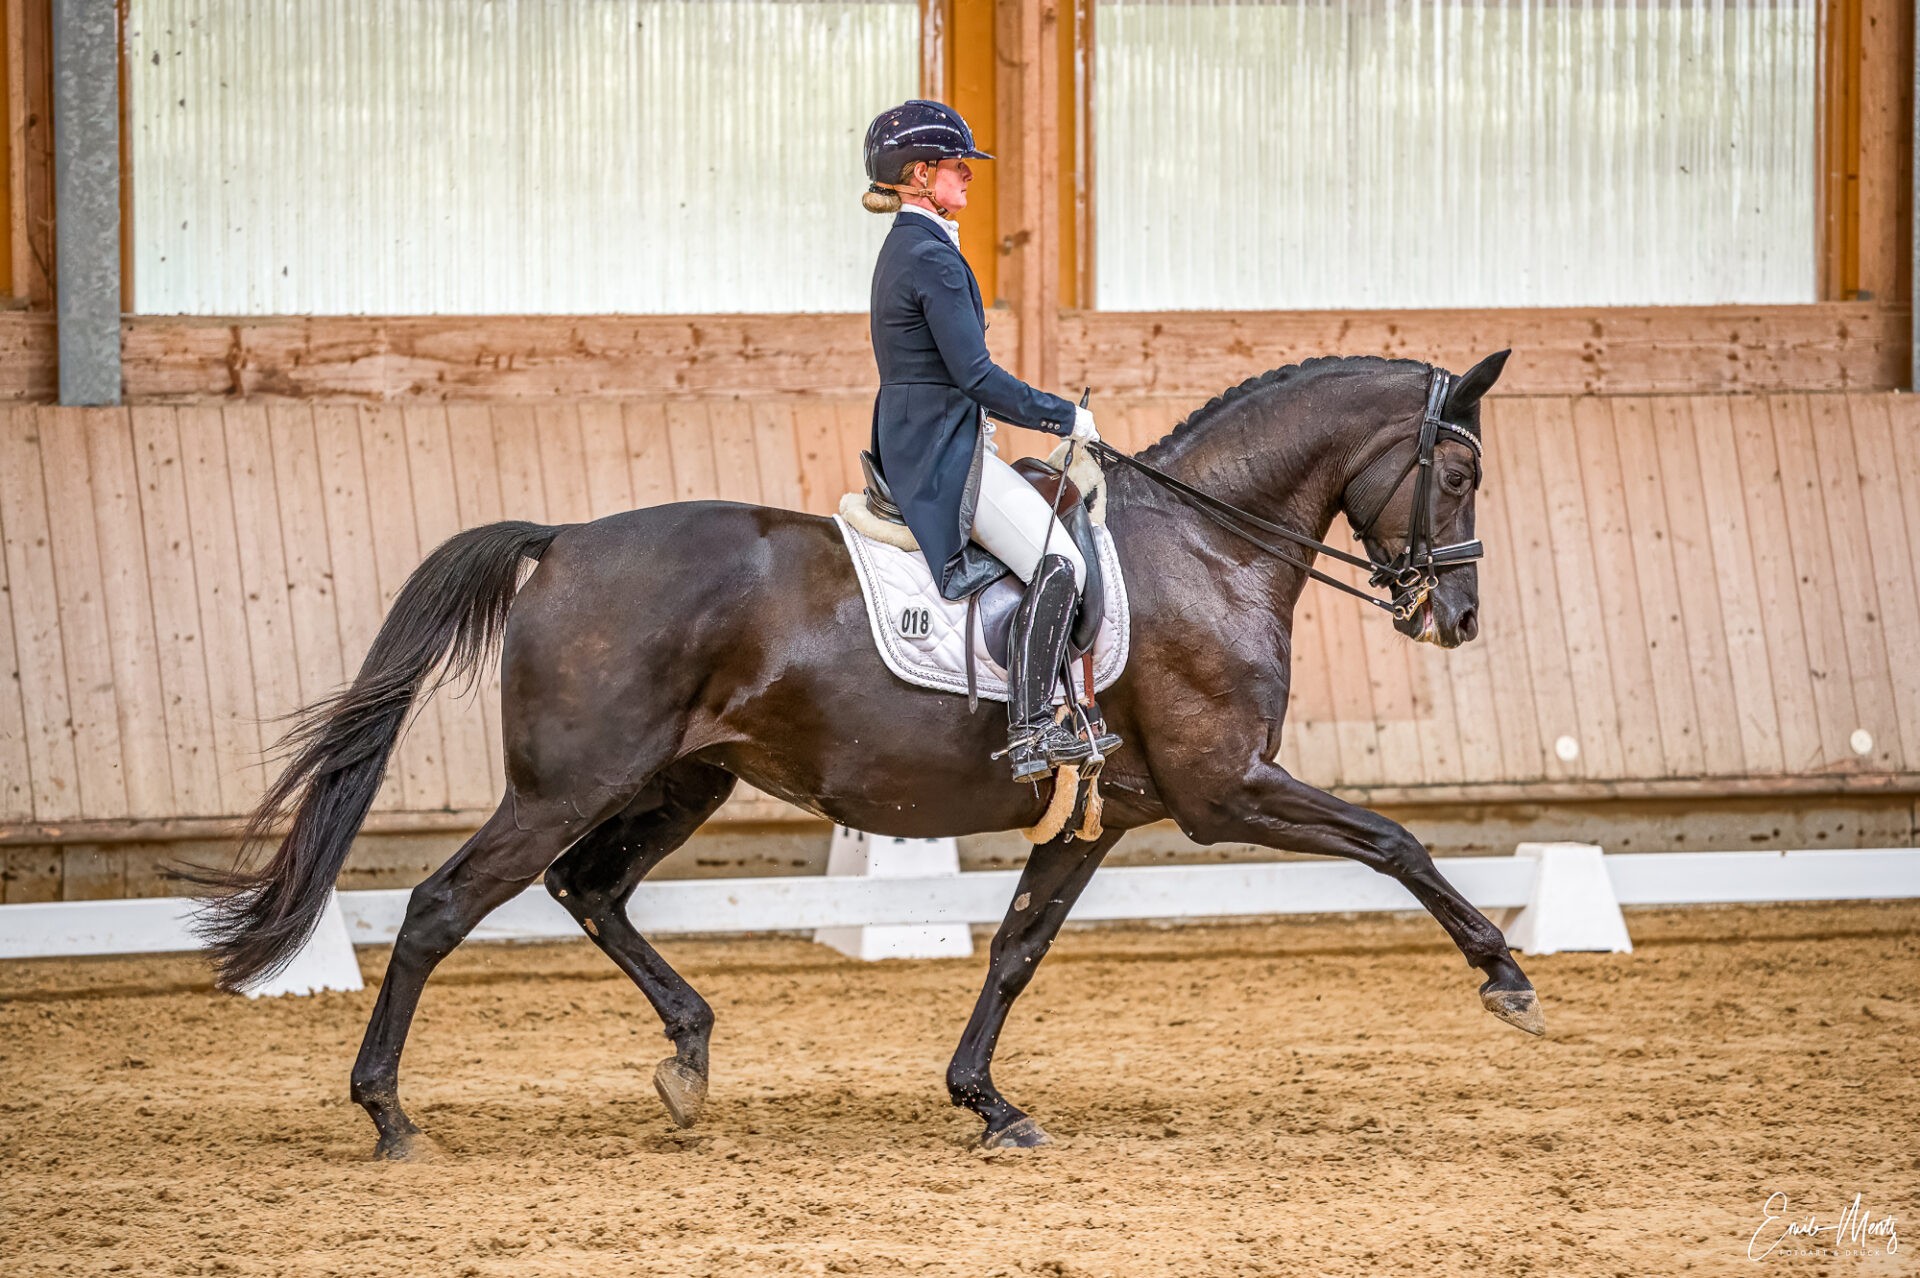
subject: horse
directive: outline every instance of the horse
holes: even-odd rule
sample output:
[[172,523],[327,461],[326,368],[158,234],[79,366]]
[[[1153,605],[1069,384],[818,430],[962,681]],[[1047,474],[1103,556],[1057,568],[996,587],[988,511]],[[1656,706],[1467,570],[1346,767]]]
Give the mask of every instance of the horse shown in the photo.
[[[876,652],[851,560],[831,520],[749,504],[692,500],[560,527],[508,521],[460,532],[429,554],[403,587],[351,685],[301,712],[287,739],[288,761],[249,819],[231,869],[202,871],[201,927],[223,987],[235,988],[284,966],[314,928],[417,698],[474,672],[499,646],[506,787],[498,808],[446,863],[412,891],[351,1077],[351,1095],[375,1123],[377,1158],[406,1158],[431,1147],[399,1102],[399,1057],[428,975],[490,911],[539,880],[654,1006],[673,1048],[653,1078],[672,1120],[693,1125],[706,1102],[713,1009],[636,930],[625,907],[640,880],[716,812],[740,780],[841,825],[890,836],[932,837],[1032,827],[1049,803],[1043,787],[1010,784],[992,754],[1004,730],[997,714],[970,714],[967,697],[919,689],[893,677]],[[1106,764],[1104,829],[1089,840],[1070,830],[1033,847],[990,949],[989,972],[947,1071],[950,1099],[982,1120],[985,1146],[1045,1144],[1047,1132],[996,1088],[990,1066],[1005,1019],[1106,854],[1129,829],[1169,818],[1202,845],[1226,841],[1353,859],[1404,884],[1482,975],[1481,1001],[1499,1019],[1535,1035],[1545,1030],[1539,999],[1494,925],[1457,892],[1406,828],[1294,777],[1275,762],[1289,697],[1292,617],[1312,560],[1278,555],[1197,512],[1141,469],[1108,465],[1105,521],[1126,572],[1133,616],[1129,667],[1103,696],[1108,724],[1127,742]],[[1362,531],[1377,561],[1429,519],[1432,534],[1471,539],[1479,477],[1479,402],[1501,373],[1504,351],[1450,381],[1439,408],[1426,404],[1430,365],[1371,357],[1329,357],[1269,371],[1213,398],[1137,458],[1153,469],[1309,543],[1324,538],[1367,466],[1441,418],[1428,467],[1411,464]],[[1393,623],[1405,636],[1454,647],[1477,634],[1477,571],[1471,562],[1446,564]],[[252,867],[282,828],[272,857]]]

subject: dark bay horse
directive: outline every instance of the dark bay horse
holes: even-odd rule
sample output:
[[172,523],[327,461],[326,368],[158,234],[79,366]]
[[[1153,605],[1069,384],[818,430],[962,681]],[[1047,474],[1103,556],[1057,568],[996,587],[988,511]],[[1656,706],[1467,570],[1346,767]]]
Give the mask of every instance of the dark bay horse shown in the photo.
[[[201,919],[224,985],[235,986],[285,963],[309,935],[374,797],[411,705],[441,680],[471,674],[501,640],[506,794],[486,824],[412,894],[352,1077],[352,1095],[378,1126],[378,1154],[404,1158],[422,1139],[398,1101],[398,1058],[431,970],[492,910],[539,879],[654,1005],[675,1048],[654,1078],[673,1119],[690,1125],[706,1099],[712,1009],[632,927],[625,906],[638,881],[712,815],[740,779],[837,823],[887,836],[943,836],[1032,826],[1046,807],[1044,788],[1011,785],[990,755],[1004,735],[998,712],[968,713],[966,698],[912,687],[892,677],[876,652],[850,559],[831,521],[784,510],[702,500],[649,508],[563,528],[508,521],[460,533],[433,552],[405,584],[352,685],[304,712],[290,741],[291,759],[254,814],[235,870],[205,876],[217,890]],[[1274,762],[1288,700],[1292,619],[1305,574],[1225,531],[1137,472],[1109,466],[1107,521],[1126,571],[1134,617],[1129,669],[1103,697],[1109,722],[1128,744],[1107,764],[1105,832],[1091,842],[1067,834],[1034,848],[991,950],[990,972],[947,1072],[952,1100],[984,1119],[986,1144],[1034,1145],[1047,1136],[993,1086],[989,1066],[1004,1020],[1104,855],[1129,828],[1169,818],[1199,843],[1231,841],[1355,859],[1404,883],[1484,976],[1482,1002],[1500,1018],[1534,1034],[1544,1029],[1539,1002],[1496,928],[1446,881],[1407,829],[1296,779]],[[1288,529],[1323,539],[1367,463],[1421,428],[1429,367],[1404,361],[1341,357],[1271,371],[1217,397],[1141,456],[1166,473]],[[1449,433],[1435,449],[1429,518],[1436,539],[1471,539],[1478,471],[1472,447]],[[1454,647],[1477,632],[1475,568],[1448,566],[1419,614],[1394,622],[1407,635]],[[1453,381],[1441,417],[1478,433],[1479,400],[1499,376],[1504,351]],[[1373,540],[1389,550],[1414,519],[1410,477],[1373,522]],[[247,870],[244,859],[285,823],[288,831],[264,866]]]

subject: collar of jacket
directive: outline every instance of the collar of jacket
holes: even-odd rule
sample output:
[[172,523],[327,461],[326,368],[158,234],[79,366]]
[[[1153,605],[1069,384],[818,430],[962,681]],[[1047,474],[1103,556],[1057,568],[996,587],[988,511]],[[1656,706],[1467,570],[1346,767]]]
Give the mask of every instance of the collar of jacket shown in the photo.
[[940,232],[958,249],[960,231],[959,224],[916,206],[904,205],[896,214],[895,227],[922,224],[928,229]]

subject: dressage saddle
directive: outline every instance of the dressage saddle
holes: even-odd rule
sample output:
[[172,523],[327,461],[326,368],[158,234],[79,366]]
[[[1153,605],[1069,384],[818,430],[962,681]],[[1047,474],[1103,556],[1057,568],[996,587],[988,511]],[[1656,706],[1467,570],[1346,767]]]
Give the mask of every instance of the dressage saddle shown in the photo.
[[[1062,471],[1037,458],[1021,458],[1012,463],[1013,469],[1059,512],[1059,519],[1078,548],[1086,566],[1086,580],[1068,640],[1068,656],[1075,661],[1091,651],[1105,612],[1103,568],[1084,494]],[[1024,594],[1024,584],[1002,563],[999,574],[978,590],[972,601],[978,615],[987,651],[1002,668],[1009,666],[1012,622]],[[905,523],[871,452],[863,450],[859,455],[865,479],[865,496],[868,509],[875,517],[900,525]]]

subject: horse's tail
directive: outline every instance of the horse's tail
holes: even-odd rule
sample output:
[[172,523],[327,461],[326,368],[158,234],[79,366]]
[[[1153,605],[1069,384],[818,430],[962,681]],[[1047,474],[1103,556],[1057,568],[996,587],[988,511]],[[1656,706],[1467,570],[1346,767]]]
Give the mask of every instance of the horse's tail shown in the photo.
[[[407,580],[350,686],[298,712],[279,749],[290,761],[251,813],[232,869],[184,868],[180,876],[214,890],[195,921],[195,930],[209,947],[221,986],[236,989],[284,968],[310,936],[382,781],[386,765],[416,698],[454,679],[472,679],[499,639],[517,589],[522,559],[539,559],[561,529],[510,520],[461,532],[433,551]],[[271,859],[255,870],[245,864],[292,813],[285,835]]]

